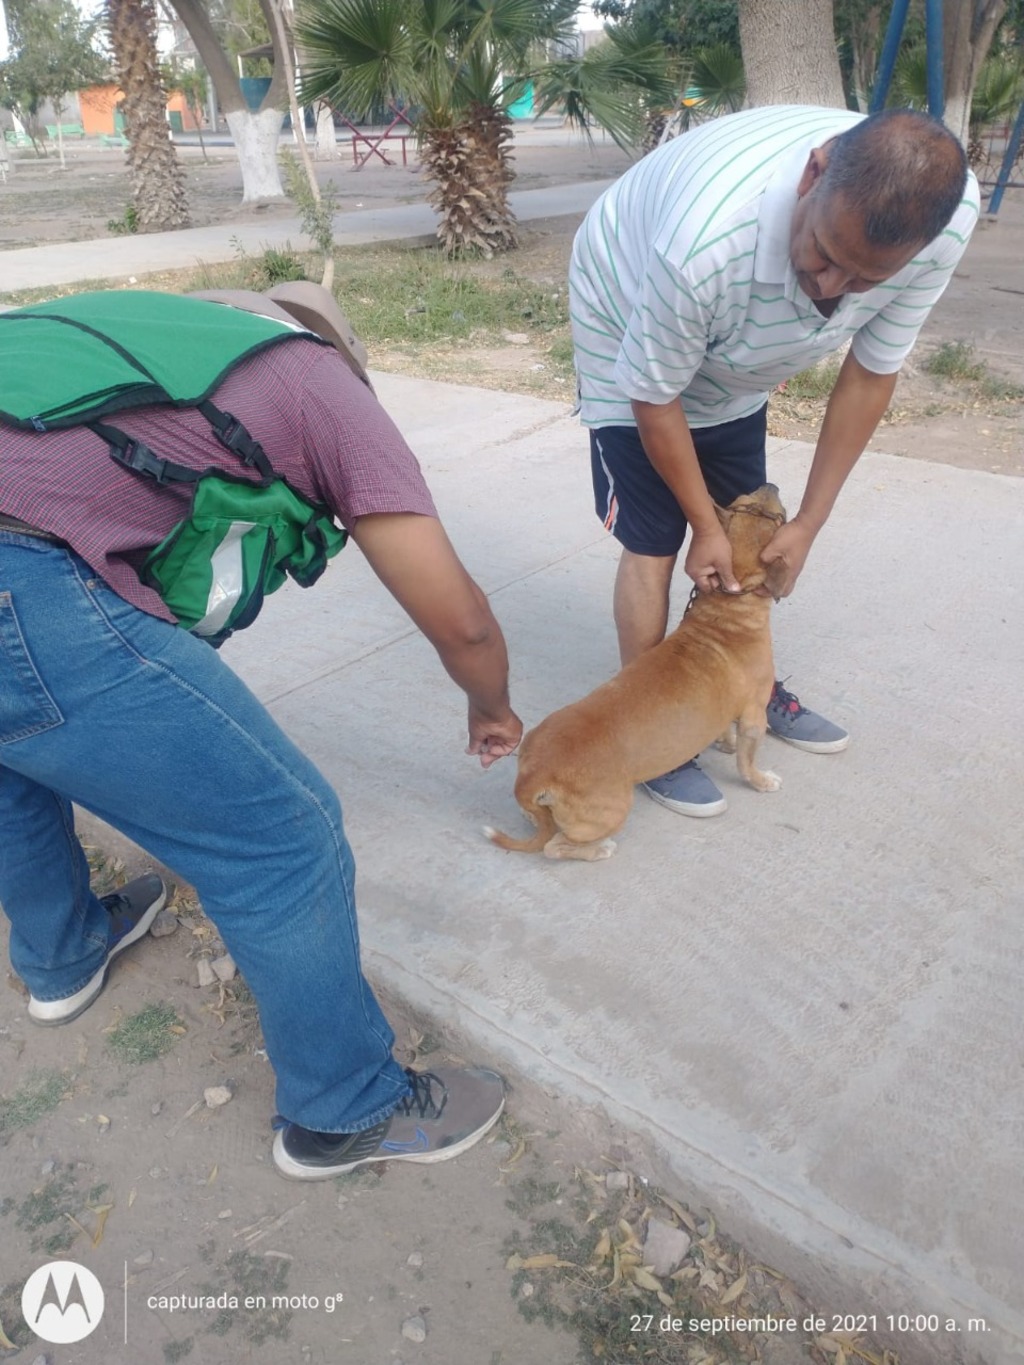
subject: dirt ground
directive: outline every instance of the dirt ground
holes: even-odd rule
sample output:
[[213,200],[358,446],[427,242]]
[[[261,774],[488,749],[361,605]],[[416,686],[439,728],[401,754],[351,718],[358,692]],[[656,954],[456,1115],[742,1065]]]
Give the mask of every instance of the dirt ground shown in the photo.
[[[68,1028],[42,1031],[28,1025],[20,985],[10,974],[0,996],[0,1355],[39,1365],[263,1362],[272,1365],[567,1365],[579,1361],[716,1362],[760,1358],[774,1365],[840,1360],[838,1340],[795,1331],[766,1338],[660,1329],[662,1318],[724,1311],[803,1318],[809,1308],[796,1287],[730,1240],[688,1190],[659,1188],[657,1162],[638,1137],[616,1131],[604,1117],[512,1076],[508,1114],[491,1139],[453,1163],[434,1168],[373,1166],[345,1180],[291,1186],[274,1174],[269,1159],[274,1090],[251,999],[239,980],[200,987],[197,964],[220,953],[215,934],[186,888],[179,889],[173,933],[147,941],[121,958],[99,1003]],[[921,357],[943,342],[963,342],[1010,384],[1024,384],[1024,200],[1010,194],[996,223],[983,225],[922,341]],[[1021,401],[930,378],[916,359],[900,386],[892,418],[874,444],[897,454],[1022,474]],[[0,249],[102,235],[128,201],[123,152],[79,145],[68,149],[68,168],[21,153],[0,193]],[[91,1267],[105,1288],[108,1309],[94,1333],[78,1344],[48,1345],[27,1331],[19,1306],[22,1283],[36,1266],[64,1257]],[[516,188],[615,176],[628,162],[614,145],[522,137]],[[232,154],[220,147],[183,152],[195,225],[239,221],[240,177]],[[319,169],[339,186],[339,211],[419,200],[425,188],[416,169],[372,164],[359,172],[345,159]],[[524,227],[518,273],[561,282],[576,219],[550,219]],[[466,1051],[462,1040],[388,1000],[402,1060],[426,1066]],[[640,1242],[651,1219],[689,1235],[691,1245],[676,1272],[645,1278]],[[101,892],[149,864],[130,848],[87,825]],[[772,415],[776,433],[812,440],[819,402],[789,396]],[[513,363],[498,352],[474,358],[481,381],[513,385],[530,360],[519,350]],[[211,1109],[203,1097],[208,1086],[226,1086],[229,1102]],[[207,1296],[211,1307],[172,1309],[174,1296]],[[294,211],[281,204],[253,211],[270,220]],[[883,1360],[878,1347],[847,1359]]]

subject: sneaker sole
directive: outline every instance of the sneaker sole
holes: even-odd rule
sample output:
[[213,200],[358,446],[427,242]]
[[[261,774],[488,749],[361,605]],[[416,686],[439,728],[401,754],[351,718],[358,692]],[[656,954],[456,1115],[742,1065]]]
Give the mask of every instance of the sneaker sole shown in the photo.
[[163,892],[144,913],[134,928],[109,953],[105,963],[88,983],[72,996],[56,1001],[39,1001],[30,996],[28,1014],[30,1021],[41,1027],[57,1027],[71,1022],[76,1019],[94,1003],[105,987],[111,964],[120,953],[146,935],[156,916],[167,902],[167,888],[165,884]]
[[848,734],[839,739],[828,741],[811,741],[788,737],[769,728],[767,733],[780,740],[797,748],[810,753],[825,754],[840,752],[848,747],[851,738]]
[[709,818],[723,813],[727,808],[727,802],[724,797],[715,802],[705,803],[689,803],[677,801],[662,795],[653,790],[645,784],[641,784],[645,792],[652,800],[676,813],[693,818]]
[[397,1153],[377,1152],[355,1161],[340,1163],[335,1166],[307,1166],[294,1160],[284,1148],[284,1129],[275,1135],[271,1158],[279,1174],[288,1179],[300,1181],[322,1180],[345,1174],[362,1166],[379,1162],[405,1162],[417,1164],[436,1164],[454,1158],[472,1147],[494,1127],[505,1107],[504,1095],[500,1105],[492,1117],[482,1126],[459,1141],[443,1148],[427,1152]]

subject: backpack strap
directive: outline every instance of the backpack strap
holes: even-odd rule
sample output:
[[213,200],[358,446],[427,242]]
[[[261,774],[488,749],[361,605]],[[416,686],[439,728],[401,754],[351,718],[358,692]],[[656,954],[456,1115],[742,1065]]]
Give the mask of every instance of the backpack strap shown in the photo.
[[162,487],[170,483],[194,483],[198,481],[202,472],[163,459],[142,442],[129,437],[126,433],[106,423],[96,421],[85,424],[108,443],[110,457],[121,466],[137,474],[151,478]]
[[247,467],[256,469],[265,480],[275,477],[275,472],[260,443],[252,437],[244,425],[231,414],[218,409],[208,398],[197,405],[198,409],[208,421],[219,441]]
[[[175,463],[157,455],[151,448],[108,423],[95,421],[85,424],[108,443],[110,456],[116,463],[133,472],[152,479],[161,487],[171,483],[197,483],[204,472]],[[195,405],[209,423],[219,441],[248,468],[255,469],[264,483],[274,479],[275,472],[260,443],[253,438],[243,424],[231,414],[218,408],[208,399]]]

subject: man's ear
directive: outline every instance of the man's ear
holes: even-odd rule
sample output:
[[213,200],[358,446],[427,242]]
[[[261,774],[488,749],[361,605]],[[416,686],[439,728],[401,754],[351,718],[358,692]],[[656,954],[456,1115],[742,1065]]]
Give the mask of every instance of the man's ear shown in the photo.
[[727,530],[732,520],[732,512],[719,506],[718,504],[713,503],[714,510],[723,529]]
[[822,147],[812,149],[797,186],[797,198],[803,198],[820,180],[823,175],[828,163],[829,144],[825,143]]

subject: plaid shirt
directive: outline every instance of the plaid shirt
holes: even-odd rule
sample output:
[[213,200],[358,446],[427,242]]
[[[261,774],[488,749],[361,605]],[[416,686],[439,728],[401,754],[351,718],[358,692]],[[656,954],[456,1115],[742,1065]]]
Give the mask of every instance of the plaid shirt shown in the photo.
[[[371,391],[355,377],[334,350],[297,337],[252,357],[236,367],[212,397],[217,407],[234,415],[262,445],[276,472],[308,498],[326,504],[348,530],[360,516],[376,513],[438,514],[415,457]],[[120,467],[109,456],[107,443],[84,426],[37,434],[0,425],[0,511],[64,539],[114,591],[130,603],[161,619],[174,620],[156,593],[141,584],[136,571],[148,554],[188,512],[191,486],[160,486]],[[106,420],[171,461],[202,470],[212,465],[239,473],[245,468],[218,442],[205,418],[193,408],[176,409],[167,404],[117,413]]]

